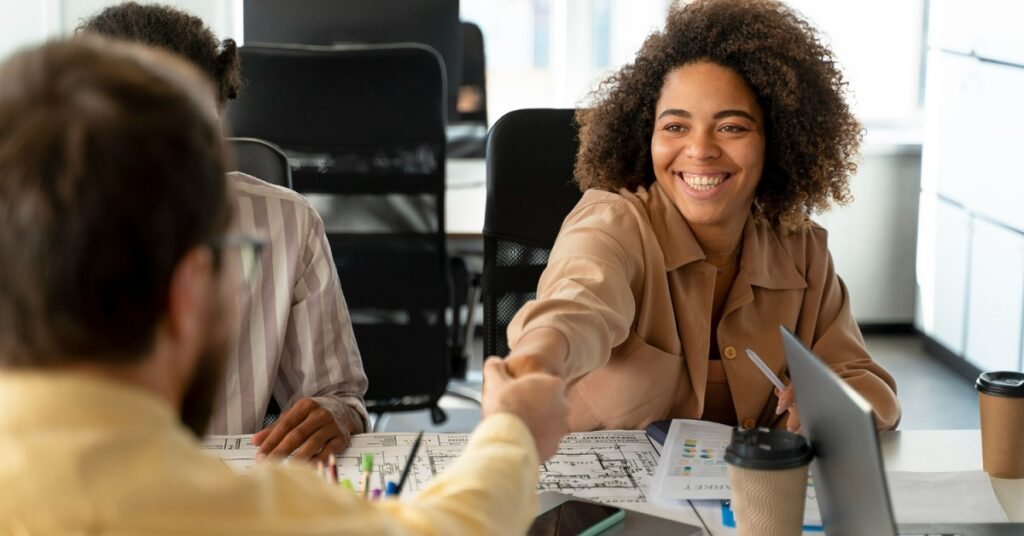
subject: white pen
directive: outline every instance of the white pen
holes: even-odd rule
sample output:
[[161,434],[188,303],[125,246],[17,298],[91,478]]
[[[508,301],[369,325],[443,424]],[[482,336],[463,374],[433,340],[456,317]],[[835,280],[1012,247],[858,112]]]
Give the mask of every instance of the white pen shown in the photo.
[[785,391],[786,387],[774,373],[759,357],[754,351],[748,348],[746,349],[746,353],[751,360],[758,368],[770,381],[776,387],[781,391]]

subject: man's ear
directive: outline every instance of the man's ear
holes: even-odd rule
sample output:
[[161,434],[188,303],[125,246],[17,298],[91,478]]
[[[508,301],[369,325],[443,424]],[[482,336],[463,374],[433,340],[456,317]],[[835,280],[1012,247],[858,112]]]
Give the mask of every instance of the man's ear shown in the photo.
[[176,342],[188,346],[197,345],[203,331],[203,324],[208,320],[206,314],[209,300],[215,299],[214,290],[215,275],[212,250],[207,247],[195,247],[186,253],[179,261],[172,274],[168,290],[168,305],[166,319],[167,335]]

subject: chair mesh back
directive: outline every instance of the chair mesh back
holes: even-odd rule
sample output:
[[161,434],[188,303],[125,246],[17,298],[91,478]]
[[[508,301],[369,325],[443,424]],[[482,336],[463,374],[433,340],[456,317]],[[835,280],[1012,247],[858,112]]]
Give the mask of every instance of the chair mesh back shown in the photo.
[[294,186],[321,215],[340,279],[369,382],[366,400],[369,411],[378,412],[434,406],[447,386],[451,362],[450,333],[445,317],[452,298],[444,225],[445,98],[441,64],[435,52],[416,46],[317,47],[246,47],[241,48],[248,85],[229,114],[238,134],[261,133],[280,144],[292,163]]
[[483,287],[484,319],[484,355],[506,355],[509,351],[506,333],[509,324],[522,305],[536,297],[536,286],[545,267],[562,221],[582,195],[571,180],[579,142],[573,110],[559,109],[516,110],[501,118],[491,131],[488,143],[488,194],[484,232],[485,248]]
[[520,308],[527,302],[536,298],[535,285],[548,259],[550,250],[546,248],[528,246],[509,240],[494,239],[492,243],[493,249],[493,265],[491,272],[504,280],[505,285],[493,281],[484,300],[485,308],[485,326],[484,334],[486,354],[505,356],[509,351],[506,333],[506,328]]

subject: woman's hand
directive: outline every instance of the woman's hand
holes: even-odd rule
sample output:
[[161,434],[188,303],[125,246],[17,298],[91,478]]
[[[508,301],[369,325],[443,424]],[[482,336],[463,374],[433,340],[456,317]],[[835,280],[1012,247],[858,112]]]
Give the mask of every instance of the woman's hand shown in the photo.
[[795,397],[792,385],[789,385],[784,392],[775,387],[774,391],[779,401],[776,410],[776,414],[779,415],[788,410],[789,414],[787,420],[787,430],[793,432],[799,432],[801,428],[800,417],[796,406]]

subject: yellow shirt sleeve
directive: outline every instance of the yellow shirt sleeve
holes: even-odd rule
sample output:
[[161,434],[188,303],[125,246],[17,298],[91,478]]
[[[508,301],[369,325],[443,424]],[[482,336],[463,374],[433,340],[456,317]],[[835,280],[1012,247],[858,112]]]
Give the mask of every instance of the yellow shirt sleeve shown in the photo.
[[510,414],[498,414],[486,418],[474,433],[462,457],[411,501],[394,501],[378,503],[378,508],[415,534],[459,534],[520,535],[525,533],[536,513],[536,491],[539,478],[539,462],[532,436],[521,420]]
[[217,532],[229,534],[322,535],[523,535],[536,515],[539,463],[532,435],[520,419],[510,414],[497,414],[487,418],[476,428],[462,456],[412,499],[368,502],[360,496],[337,486],[328,486],[312,471],[305,467],[274,465],[265,465],[239,479],[231,476],[234,485],[219,488],[222,493],[206,493],[203,505],[186,508],[196,513],[186,518],[148,515],[142,523],[127,523],[131,534],[164,534],[158,527],[176,534]]
[[135,387],[76,377],[63,380],[48,372],[29,377],[0,377],[0,402],[27,402],[26,411],[0,415],[0,426],[6,440],[0,443],[0,489],[18,491],[0,501],[0,534],[91,534],[165,536],[212,534],[245,536],[430,535],[523,535],[535,514],[539,463],[532,435],[519,418],[507,413],[487,417],[470,438],[463,454],[421,491],[409,500],[370,502],[337,485],[326,485],[321,476],[304,464],[265,463],[241,473],[200,449],[194,436],[179,423],[171,406]]

